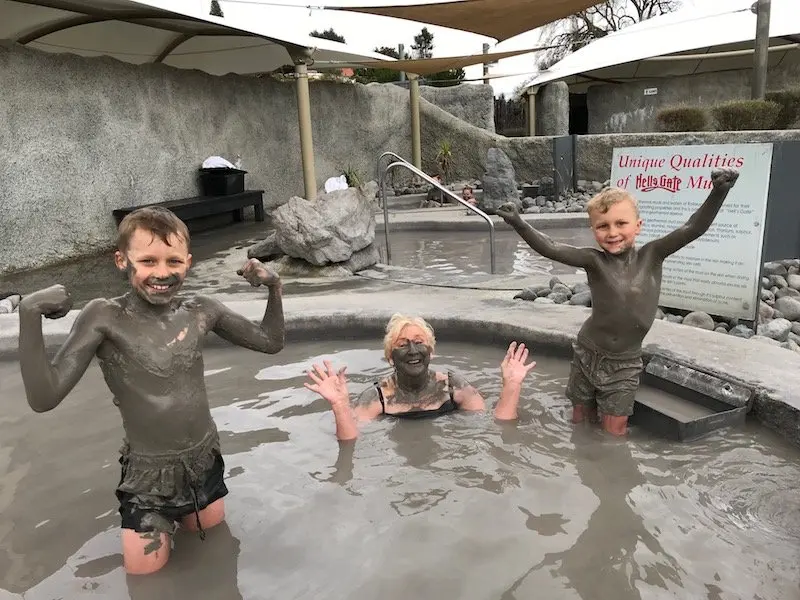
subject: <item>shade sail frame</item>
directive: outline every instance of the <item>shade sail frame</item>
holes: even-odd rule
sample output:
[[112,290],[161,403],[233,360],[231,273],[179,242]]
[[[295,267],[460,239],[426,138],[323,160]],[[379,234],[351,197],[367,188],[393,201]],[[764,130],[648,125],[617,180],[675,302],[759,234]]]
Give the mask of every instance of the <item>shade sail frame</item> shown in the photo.
[[[494,53],[423,59],[396,60],[390,63],[385,63],[381,61],[361,61],[354,66],[369,68],[384,68],[424,76],[442,72],[448,70],[462,68],[535,52],[541,51],[542,47]],[[331,63],[329,67],[337,67],[337,63]]]
[[493,38],[499,42],[567,17],[596,4],[598,0],[459,0],[459,1],[409,5],[392,5],[351,7],[341,6],[323,6],[327,10],[345,11],[404,19],[473,33]]

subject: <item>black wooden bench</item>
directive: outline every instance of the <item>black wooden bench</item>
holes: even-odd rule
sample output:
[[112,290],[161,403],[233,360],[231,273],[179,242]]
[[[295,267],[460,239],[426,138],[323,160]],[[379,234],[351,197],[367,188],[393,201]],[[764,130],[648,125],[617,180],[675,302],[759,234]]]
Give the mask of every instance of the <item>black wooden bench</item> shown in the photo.
[[254,206],[254,216],[256,221],[265,221],[263,202],[263,190],[247,190],[243,192],[221,196],[201,196],[181,199],[171,200],[134,207],[115,209],[112,213],[118,226],[126,215],[137,209],[146,206],[158,206],[166,208],[173,212],[183,221],[219,214],[232,213],[234,221],[241,222],[244,218],[244,207]]

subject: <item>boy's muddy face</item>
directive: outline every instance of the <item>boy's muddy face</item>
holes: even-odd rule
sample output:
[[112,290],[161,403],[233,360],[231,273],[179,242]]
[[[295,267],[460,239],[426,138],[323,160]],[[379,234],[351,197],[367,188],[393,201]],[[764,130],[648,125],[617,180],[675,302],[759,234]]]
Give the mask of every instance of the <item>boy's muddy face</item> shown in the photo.
[[629,201],[622,201],[614,204],[604,213],[595,210],[590,213],[590,220],[595,239],[602,249],[609,253],[614,255],[622,253],[634,246],[636,238],[640,232],[643,221],[638,217],[634,205]]
[[186,242],[182,237],[175,235],[169,236],[167,245],[156,234],[138,228],[131,237],[127,250],[124,254],[118,251],[115,256],[115,261],[118,268],[127,272],[130,284],[136,293],[146,301],[155,305],[166,305],[172,300],[182,286],[191,264],[191,259]]

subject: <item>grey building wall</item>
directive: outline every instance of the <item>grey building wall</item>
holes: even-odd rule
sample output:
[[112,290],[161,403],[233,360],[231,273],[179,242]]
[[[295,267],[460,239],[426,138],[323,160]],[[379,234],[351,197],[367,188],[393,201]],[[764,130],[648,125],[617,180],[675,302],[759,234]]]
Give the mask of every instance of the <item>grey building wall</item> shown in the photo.
[[[7,42],[0,43],[0,273],[45,265],[112,248],[116,232],[111,210],[199,194],[197,169],[207,155],[242,156],[249,189],[265,189],[265,203],[275,205],[303,192],[295,93],[293,84],[241,76],[214,77],[201,72],[178,70],[162,65],[133,65],[110,59],[44,53]],[[311,82],[311,106],[318,186],[347,166],[360,170],[368,179],[374,177],[376,158],[389,149],[410,158],[410,115],[407,91],[394,85],[369,85]],[[480,178],[488,148],[496,144],[509,153],[521,178],[547,174],[549,141],[544,139],[523,143],[501,137],[465,122],[424,100],[420,102],[424,169],[434,171],[438,143],[445,138],[452,143],[455,178]]]
[[467,123],[490,132],[495,133],[494,110],[494,95],[491,85],[475,84],[461,84],[457,86],[445,87],[420,86],[420,93],[421,97]]
[[[660,109],[678,105],[703,106],[708,107],[721,102],[738,99],[749,99],[751,87],[751,69],[702,74],[672,78],[662,78],[633,83],[594,85],[588,89],[589,133],[635,133],[655,131],[655,116]],[[800,51],[789,52],[781,63],[769,68],[768,81],[768,90],[778,90],[790,87],[800,87]],[[657,95],[644,96],[645,88],[658,88]]]

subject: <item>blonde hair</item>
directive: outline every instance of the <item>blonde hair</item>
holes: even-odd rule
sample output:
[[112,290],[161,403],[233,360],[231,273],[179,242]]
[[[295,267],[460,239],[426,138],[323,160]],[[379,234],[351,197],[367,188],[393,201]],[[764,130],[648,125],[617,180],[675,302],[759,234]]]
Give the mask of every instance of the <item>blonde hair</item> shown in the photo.
[[188,247],[190,242],[190,237],[188,229],[184,222],[172,212],[162,207],[155,206],[136,209],[124,217],[118,228],[118,250],[123,253],[127,251],[132,236],[137,229],[142,229],[161,239],[165,244],[170,245],[169,240],[170,236],[175,236],[183,239]]
[[590,214],[595,211],[601,214],[605,214],[613,205],[627,201],[631,203],[636,213],[636,217],[639,217],[638,203],[635,197],[631,193],[624,189],[616,187],[611,187],[603,190],[594,196],[586,205],[586,212]]
[[386,360],[390,360],[392,350],[394,345],[405,327],[410,325],[420,327],[426,334],[427,338],[427,343],[433,351],[435,344],[434,329],[423,318],[403,315],[399,313],[395,313],[390,319],[385,329],[386,333],[384,340],[384,352]]

